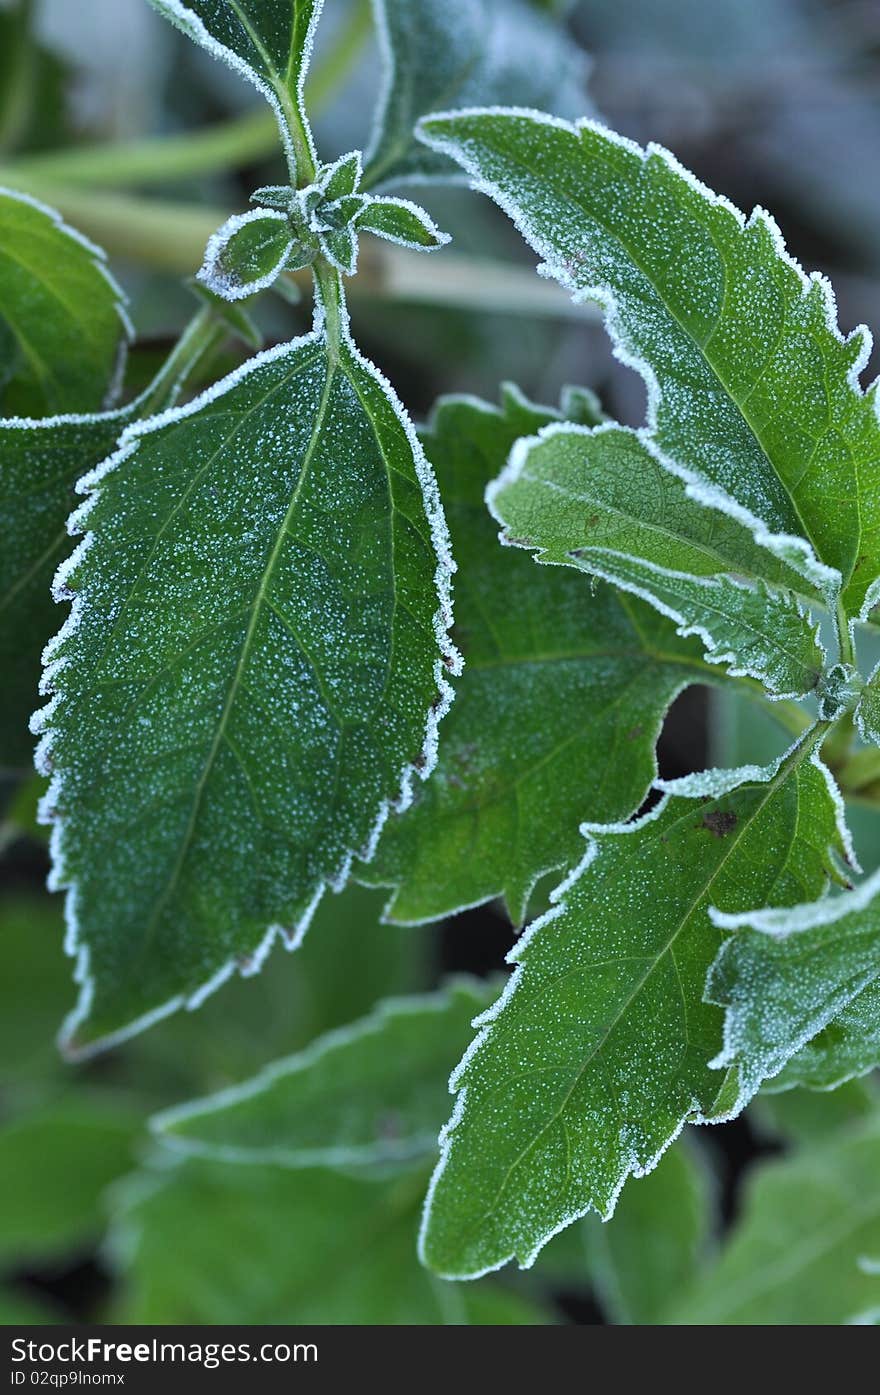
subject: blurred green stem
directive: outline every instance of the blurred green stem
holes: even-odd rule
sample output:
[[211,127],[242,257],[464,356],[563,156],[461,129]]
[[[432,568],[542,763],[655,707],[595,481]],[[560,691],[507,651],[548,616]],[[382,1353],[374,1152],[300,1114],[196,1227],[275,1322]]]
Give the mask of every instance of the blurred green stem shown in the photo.
[[[28,188],[31,182],[47,180],[67,185],[88,185],[93,188],[119,188],[189,179],[230,171],[279,153],[280,146],[278,128],[273,112],[262,108],[204,130],[133,141],[74,148],[26,156],[9,164],[2,176],[16,187]],[[305,90],[310,113],[318,113],[352,69],[370,31],[371,19],[368,0],[356,0],[335,44],[322,63],[318,64]]]
[[[351,299],[384,298],[415,304],[434,304],[476,312],[578,319],[599,318],[595,306],[575,304],[560,286],[536,276],[530,268],[446,251],[435,255],[426,276],[425,254],[372,240],[363,249],[357,277],[351,279],[346,288]],[[35,176],[23,178],[19,166],[0,166],[0,184],[29,194],[58,210],[69,223],[105,249],[113,257],[177,276],[190,275],[201,264],[208,239],[229,216],[226,208],[86,189]],[[308,289],[312,275],[309,270],[288,274],[302,289]]]

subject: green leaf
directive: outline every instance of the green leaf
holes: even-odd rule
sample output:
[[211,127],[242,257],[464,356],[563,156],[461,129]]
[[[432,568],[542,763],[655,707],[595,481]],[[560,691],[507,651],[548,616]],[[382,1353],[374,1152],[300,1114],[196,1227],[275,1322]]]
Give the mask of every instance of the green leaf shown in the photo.
[[749,1107],[749,1121],[759,1132],[781,1138],[790,1143],[807,1144],[821,1142],[832,1132],[877,1113],[880,1106],[880,1089],[874,1077],[867,1076],[848,1081],[831,1090],[819,1088],[786,1088],[776,1092],[779,1078],[772,1082],[773,1092],[765,1091],[758,1095]]
[[424,209],[406,199],[386,197],[372,197],[357,218],[357,227],[400,245],[418,250],[435,250],[451,241],[449,236],[438,228]]
[[127,429],[116,453],[78,486],[90,495],[70,524],[87,536],[57,576],[56,594],[75,597],[71,615],[47,653],[46,688],[55,695],[34,724],[44,732],[39,762],[53,776],[45,807],[55,818],[53,885],[68,887],[69,942],[83,991],[63,1038],[73,1055],[105,1046],[187,1003],[194,1006],[237,968],[254,973],[278,933],[295,947],[326,884],[342,885],[354,852],[368,854],[390,804],[406,800],[416,770],[425,777],[433,763],[436,725],[450,695],[443,671],[459,662],[446,637],[450,564],[436,486],[409,423],[386,381],[356,351],[346,330],[332,352],[319,321],[312,334],[258,356],[191,403]]
[[797,591],[804,578],[759,544],[739,521],[702,503],[682,480],[659,463],[637,432],[610,422],[591,429],[568,422],[555,422],[536,435],[518,440],[505,468],[487,491],[487,504],[503,528],[505,544],[535,549],[538,563],[574,565],[585,548],[625,553],[660,567],[708,578],[733,574],[767,581]]
[[228,301],[241,300],[270,287],[284,268],[294,245],[289,220],[283,212],[259,208],[228,219],[208,242],[203,264],[198,274],[198,280],[214,294]]
[[5,1089],[24,1084],[54,1068],[57,1059],[53,1040],[59,1018],[67,1003],[69,994],[69,966],[63,954],[63,918],[59,904],[45,896],[7,896],[0,901],[0,1082]]
[[[396,887],[388,913],[395,920],[420,923],[503,894],[512,918],[521,924],[531,889],[543,873],[571,865],[581,854],[580,821],[623,820],[640,805],[656,771],[654,749],[662,719],[675,696],[689,683],[721,676],[701,662],[696,644],[678,639],[672,626],[638,601],[600,586],[592,597],[581,578],[553,568],[537,574],[526,558],[497,546],[496,531],[483,503],[484,490],[518,437],[558,419],[558,413],[529,404],[515,389],[505,389],[501,410],[469,398],[442,400],[421,439],[438,475],[460,568],[456,584],[456,638],[467,658],[455,706],[444,725],[439,767],[407,813],[389,820],[373,863],[356,874],[371,883]],[[565,404],[581,411],[579,398]]]
[[787,909],[731,914],[713,910],[713,919],[720,928],[737,932],[722,946],[707,982],[707,995],[725,1010],[724,1047],[717,1064],[736,1065],[751,1090],[778,1074],[809,1042],[812,1047],[790,1067],[785,1084],[807,1083],[827,1088],[875,1067],[880,1059],[880,875],[876,873],[855,889],[834,899]]
[[868,745],[880,746],[880,665],[878,665],[871,674],[862,692],[854,714],[855,721],[861,736]]
[[51,579],[70,547],[66,521],[77,500],[73,489],[78,479],[111,452],[119,435],[133,414],[125,410],[92,417],[67,417],[36,422],[0,421],[0,528],[5,538],[14,538],[17,545],[0,550],[0,663],[4,676],[4,698],[0,720],[0,764],[9,768],[28,768],[31,763],[34,743],[27,722],[36,705],[42,650],[57,627],[59,615],[51,594]]
[[760,1167],[748,1188],[742,1216],[714,1269],[702,1274],[690,1295],[676,1306],[666,1321],[684,1325],[826,1325],[865,1321],[867,1310],[880,1308],[880,1124],[876,1115],[869,1122],[830,1137],[824,1144]]
[[[487,490],[487,501],[509,544],[539,549],[538,561],[579,567],[641,598],[675,622],[681,636],[699,635],[709,663],[730,665],[731,675],[755,677],[778,696],[795,697],[811,692],[818,685],[826,657],[815,622],[810,620],[793,595],[771,591],[761,579],[766,556],[771,574],[779,569],[779,561],[757,546],[740,525],[690,499],[683,482],[663,471],[635,433],[614,425],[601,426],[593,432],[567,425],[518,442],[503,473]],[[757,586],[745,586],[724,573],[734,571],[757,574]],[[697,563],[697,575],[690,573],[690,561]]]
[[[145,390],[124,408],[101,414],[65,416],[34,421],[14,418],[0,423],[0,524],[6,536],[16,538],[16,548],[5,548],[0,556],[0,659],[7,688],[0,725],[0,767],[31,768],[34,747],[27,720],[36,705],[41,654],[58,625],[58,612],[51,595],[51,580],[70,547],[67,522],[76,501],[75,484],[110,454],[124,428],[139,417],[177,400],[193,368],[224,332],[215,314],[210,324],[197,315]],[[226,306],[224,325],[237,316],[244,318],[242,310]],[[247,333],[245,323],[238,330]]]
[[681,1292],[702,1270],[707,1260],[715,1221],[713,1180],[695,1145],[683,1141],[667,1150],[656,1168],[635,1187],[625,1189],[612,1219],[604,1223],[596,1216],[583,1221],[588,1261],[604,1313],[616,1325],[642,1325],[659,1323],[672,1295]]
[[41,1260],[73,1250],[99,1233],[102,1221],[101,1199],[104,1188],[131,1168],[136,1120],[122,1107],[73,1097],[0,1127],[0,1264]]
[[526,0],[409,0],[373,0],[386,68],[386,80],[367,157],[365,181],[367,185],[456,178],[455,164],[442,154],[430,153],[416,143],[413,130],[419,118],[436,109],[512,103],[544,108],[572,118],[592,109],[585,90],[587,63],[559,24],[533,10]]
[[578,564],[593,574],[645,600],[676,623],[680,636],[697,635],[703,644],[707,663],[727,666],[731,676],[748,676],[759,680],[774,696],[793,698],[812,692],[819,684],[826,656],[818,637],[818,628],[791,593],[776,593],[760,583],[755,589],[725,578],[704,581],[617,553],[587,547],[578,554]]
[[457,1287],[437,1282],[418,1265],[415,1248],[418,1213],[424,1188],[422,1171],[379,1184],[321,1169],[294,1172],[278,1168],[247,1168],[191,1161],[158,1175],[143,1177],[120,1192],[110,1251],[124,1284],[122,1305],[113,1318],[123,1323],[298,1324],[360,1325],[527,1324],[547,1322],[546,1313],[494,1284]]
[[358,245],[356,233],[350,225],[339,229],[329,229],[321,234],[321,248],[325,256],[332,266],[346,276],[354,275],[357,267]]
[[314,144],[304,105],[303,89],[310,61],[315,33],[324,0],[149,0],[155,9],[196,43],[251,82],[269,102],[276,116],[291,172],[303,183],[311,180],[316,162]]
[[359,188],[362,178],[362,152],[353,150],[322,170],[324,193],[327,200],[333,201],[354,195]]
[[851,1003],[840,1011],[823,1030],[801,1047],[788,1061],[773,1081],[774,1086],[785,1088],[794,1085],[802,1085],[812,1089],[836,1089],[841,1082],[859,1077],[880,1064],[880,978],[854,997]]
[[197,1155],[231,1162],[275,1164],[295,1168],[374,1165],[436,1157],[437,1136],[448,1110],[448,1074],[470,1040],[473,1017],[488,1006],[495,994],[475,980],[460,980],[444,991],[426,996],[387,1000],[369,1017],[317,1040],[303,1053],[272,1064],[243,1085],[157,1115],[152,1124],[163,1141]]
[[593,828],[585,859],[554,894],[555,907],[533,924],[510,955],[519,967],[450,1082],[459,1095],[432,1186],[422,1239],[423,1258],[438,1272],[459,1278],[488,1271],[515,1256],[526,1267],[555,1232],[591,1208],[608,1217],[626,1177],[649,1171],[686,1121],[731,1118],[747,1099],[734,1070],[722,1073],[706,1064],[721,1042],[722,1014],[703,999],[706,976],[720,940],[707,912],[712,904],[736,911],[755,904],[787,904],[823,892],[835,855],[845,855],[846,842],[829,776],[813,753],[816,737],[811,735],[770,768],[708,773],[667,784],[664,800],[641,820],[614,828]]
[[88,412],[101,407],[114,391],[123,369],[125,344],[131,333],[121,290],[111,278],[102,252],[64,224],[57,213],[23,194],[0,188],[0,359],[0,410],[5,415],[37,417],[72,411]]
[[508,213],[543,260],[545,269],[578,297],[602,304],[617,355],[642,374],[649,388],[649,425],[642,437],[658,459],[689,483],[695,495],[734,516],[830,600],[841,583],[849,615],[859,614],[872,603],[871,585],[880,572],[880,398],[876,384],[864,394],[857,379],[867,360],[871,338],[862,327],[844,339],[837,327],[832,289],[818,274],[808,278],[785,251],[776,223],[760,209],[748,221],[725,200],[710,193],[660,147],[641,148],[589,121],[573,125],[534,113],[474,111],[433,117],[420,125],[420,135],[432,149],[455,158]]

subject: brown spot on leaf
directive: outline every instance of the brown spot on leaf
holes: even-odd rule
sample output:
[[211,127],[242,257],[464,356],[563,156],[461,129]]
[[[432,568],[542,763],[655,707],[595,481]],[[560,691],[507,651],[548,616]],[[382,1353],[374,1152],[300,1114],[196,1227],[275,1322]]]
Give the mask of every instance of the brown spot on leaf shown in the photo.
[[697,826],[705,829],[717,838],[723,838],[735,828],[739,818],[734,812],[714,810],[704,813],[700,822]]

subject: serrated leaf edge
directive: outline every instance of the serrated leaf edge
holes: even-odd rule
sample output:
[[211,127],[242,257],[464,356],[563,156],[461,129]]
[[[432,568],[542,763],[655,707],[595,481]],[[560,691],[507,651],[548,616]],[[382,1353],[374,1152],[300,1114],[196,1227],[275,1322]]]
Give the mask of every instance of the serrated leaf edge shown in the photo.
[[[669,781],[655,780],[655,787],[662,791],[662,798],[642,817],[626,822],[607,824],[583,823],[580,830],[588,842],[583,857],[550,894],[551,908],[529,925],[508,953],[505,961],[515,966],[496,1002],[472,1023],[478,1032],[449,1078],[450,1093],[456,1095],[452,1114],[439,1135],[440,1157],[431,1178],[423,1208],[418,1243],[419,1255],[426,1267],[431,1268],[426,1249],[433,1197],[445,1169],[455,1130],[463,1115],[469,1087],[461,1081],[470,1061],[490,1035],[492,1026],[516,991],[521,973],[521,958],[532,938],[566,911],[565,896],[601,853],[598,837],[624,836],[638,832],[659,819],[674,796],[698,799],[705,793],[717,798],[744,783],[770,783],[793,754],[812,737],[812,728],[767,766],[748,765],[734,769],[716,769]],[[601,1220],[611,1220],[623,1187],[629,1177],[640,1178],[651,1172],[688,1123],[698,1125],[728,1122],[738,1115],[747,1102],[740,1091],[736,1100],[725,1112],[704,1116],[695,1099],[689,1111],[653,1157],[642,1167],[630,1160],[613,1190]],[[542,1249],[556,1235],[595,1208],[591,1205],[576,1209],[545,1235],[519,1263],[520,1269],[531,1269]],[[499,1269],[518,1256],[512,1251],[499,1261],[472,1273],[440,1273],[440,1278],[473,1281]],[[851,847],[848,830],[841,823],[842,800],[838,792],[834,801],[838,832]],[[808,759],[822,771],[828,785],[836,791],[832,777],[815,749]],[[873,880],[880,886],[880,871]]]
[[278,1148],[242,1148],[174,1134],[175,1126],[205,1114],[213,1114],[259,1095],[280,1080],[307,1072],[311,1067],[344,1046],[381,1035],[387,1025],[405,1017],[440,1016],[448,1010],[459,995],[471,998],[475,1011],[485,996],[485,982],[463,975],[450,978],[438,989],[430,993],[390,997],[381,1001],[369,1014],[349,1024],[327,1032],[300,1051],[270,1063],[246,1081],[152,1115],[148,1123],[150,1130],[167,1146],[185,1155],[232,1163],[256,1165],[268,1164],[292,1168],[353,1166],[371,1162],[409,1159],[436,1148],[436,1135],[412,1135],[408,1139],[344,1147]]
[[270,925],[258,947],[243,965],[233,957],[193,993],[180,994],[121,1028],[84,1045],[74,1045],[74,1032],[89,1016],[94,990],[88,945],[81,942],[76,883],[65,881],[63,837],[64,819],[55,811],[64,784],[60,773],[52,770],[53,731],[50,724],[59,699],[53,692],[53,678],[68,660],[54,657],[59,646],[78,631],[83,605],[82,598],[69,592],[66,581],[93,543],[94,534],[86,528],[88,516],[96,502],[102,480],[137,452],[141,438],[193,415],[268,363],[324,340],[325,313],[320,294],[316,294],[312,332],[257,354],[189,402],[132,424],[120,436],[116,451],[77,482],[76,492],[88,496],[72,513],[67,523],[70,536],[84,535],[74,550],[59,566],[52,586],[55,601],[71,603],[68,617],[44,651],[40,692],[50,700],[32,715],[29,728],[39,739],[34,758],[37,771],[51,780],[39,807],[38,820],[51,825],[50,848],[52,867],[46,883],[51,891],[65,889],[65,953],[75,961],[74,980],[80,987],[79,1001],[60,1027],[59,1048],[71,1060],[85,1060],[136,1035],[182,1007],[196,1009],[237,971],[243,978],[258,974],[277,939],[291,952],[301,945],[327,886],[338,892],[347,881],[354,858],[369,862],[374,855],[383,826],[391,812],[403,812],[413,798],[415,777],[426,780],[436,766],[439,725],[456,695],[447,675],[456,676],[462,671],[463,659],[449,636],[453,621],[452,577],[456,569],[437,483],[408,414],[384,374],[358,350],[351,336],[348,313],[340,289],[340,331],[349,353],[384,392],[409,442],[437,563],[433,579],[439,603],[434,616],[434,631],[439,653],[434,669],[437,697],[427,715],[421,752],[400,771],[398,794],[382,802],[364,848],[351,850],[319,887],[295,926]]
[[[728,515],[748,528],[757,542],[794,567],[813,583],[831,606],[835,604],[843,582],[839,570],[820,561],[808,540],[788,533],[774,533],[762,519],[731,497],[727,492],[665,454],[654,439],[660,390],[650,365],[624,346],[618,324],[617,298],[607,285],[579,288],[512,201],[495,184],[481,176],[475,162],[463,152],[459,143],[428,130],[431,123],[470,117],[523,117],[577,136],[583,130],[591,130],[644,161],[655,155],[711,205],[725,207],[742,229],[761,221],[767,230],[778,256],[797,274],[805,297],[814,284],[820,288],[828,329],[841,345],[857,338],[860,350],[847,373],[848,386],[860,399],[875,390],[874,410],[880,423],[880,376],[863,391],[859,378],[869,360],[873,344],[871,332],[863,323],[845,337],[838,326],[836,298],[831,282],[819,272],[807,274],[787,249],[777,222],[768,211],[757,205],[748,219],[731,201],[707,187],[666,148],[653,142],[643,147],[589,117],[572,123],[526,107],[473,107],[434,113],[419,120],[414,134],[428,147],[455,159],[469,172],[471,188],[488,196],[504,210],[524,238],[545,260],[538,268],[538,273],[556,280],[570,291],[575,302],[594,301],[602,307],[615,358],[641,375],[648,393],[648,425],[637,432],[644,445],[660,464],[691,486],[691,497]],[[873,582],[875,600],[880,598],[880,577]]]

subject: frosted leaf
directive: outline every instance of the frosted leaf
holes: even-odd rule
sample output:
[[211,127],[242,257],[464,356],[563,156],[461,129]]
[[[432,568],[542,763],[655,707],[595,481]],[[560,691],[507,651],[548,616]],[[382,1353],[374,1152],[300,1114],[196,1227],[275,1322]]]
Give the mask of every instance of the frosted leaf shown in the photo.
[[776,1077],[791,1062],[787,1083],[811,1083],[810,1074],[824,1086],[831,1086],[880,1064],[880,876],[877,872],[854,890],[821,904],[729,915],[724,908],[711,912],[715,924],[733,933],[719,952],[708,979],[706,995],[725,1010],[724,1044],[716,1063],[720,1068],[735,1065],[750,1093],[758,1089],[763,1081]]
[[703,577],[730,575],[755,578],[796,590],[803,588],[805,578],[770,551],[756,543],[749,529],[727,514],[700,501],[685,482],[662,467],[636,431],[608,422],[591,429],[568,422],[554,422],[535,435],[518,440],[503,471],[487,490],[487,503],[503,528],[504,543],[534,549],[538,563],[572,565],[579,549],[589,546],[629,554],[656,565]]
[[315,165],[315,150],[303,100],[303,89],[311,57],[315,32],[324,0],[149,0],[155,9],[196,43],[241,74],[263,94],[274,110],[292,173],[310,175]]
[[281,927],[288,944],[296,945],[326,884],[341,885],[355,851],[368,856],[391,803],[407,801],[415,771],[426,776],[435,760],[436,725],[451,695],[444,673],[458,664],[447,637],[451,564],[436,486],[414,433],[388,383],[358,354],[345,328],[337,355],[330,355],[320,320],[311,335],[261,354],[189,404],[127,429],[117,452],[78,486],[88,497],[70,522],[85,537],[55,579],[58,599],[74,598],[70,617],[47,651],[44,685],[52,700],[35,719],[42,767],[53,776],[44,811],[53,821],[54,885],[68,887],[69,951],[76,956],[82,997],[62,1036],[68,1053],[82,1054],[120,1039],[184,1004],[193,1006],[235,970],[254,972]]
[[325,1168],[291,1171],[276,1167],[251,1167],[245,1179],[237,1166],[191,1159],[174,1166],[137,1173],[114,1190],[108,1248],[122,1281],[118,1321],[138,1325],[164,1322],[169,1313],[186,1313],[189,1322],[209,1324],[287,1324],[442,1325],[447,1323],[529,1325],[553,1321],[548,1311],[495,1283],[457,1288],[437,1283],[418,1263],[415,1244],[425,1171],[373,1181]]
[[[592,594],[582,577],[558,568],[536,571],[529,559],[497,544],[496,530],[482,500],[486,483],[496,474],[516,439],[560,419],[557,412],[533,405],[508,386],[500,408],[473,398],[442,399],[422,437],[447,509],[459,570],[456,583],[456,635],[467,660],[454,708],[444,726],[438,769],[404,814],[389,819],[372,862],[356,874],[372,884],[395,887],[386,915],[395,921],[422,922],[503,895],[512,920],[522,924],[530,892],[541,874],[568,867],[581,856],[580,822],[625,819],[639,807],[656,772],[654,750],[661,723],[674,697],[691,682],[726,682],[724,673],[703,663],[697,643],[680,639],[671,624],[639,601],[599,583]],[[582,415],[586,405],[577,394],[566,394],[566,406]]]
[[423,209],[406,199],[386,197],[373,197],[357,217],[358,228],[372,233],[394,243],[417,250],[435,250],[449,242],[449,235],[441,231]]
[[833,292],[821,275],[806,276],[786,251],[776,223],[760,208],[747,220],[730,203],[707,190],[662,147],[643,149],[590,121],[569,124],[532,111],[473,110],[423,120],[418,132],[430,148],[453,157],[512,218],[544,262],[540,270],[567,286],[576,298],[601,303],[618,357],[641,374],[649,390],[649,422],[642,439],[661,462],[688,482],[692,494],[730,513],[804,577],[817,594],[832,600],[842,584],[848,615],[857,616],[880,569],[880,397],[876,383],[863,392],[858,378],[868,359],[872,339],[863,326],[845,338],[838,329]]
[[[450,241],[423,209],[408,200],[377,197],[358,192],[361,180],[361,154],[357,150],[322,168],[313,183],[297,190],[268,185],[250,196],[264,208],[230,220],[211,240],[202,277],[214,283],[220,294],[232,295],[232,290],[221,289],[224,279],[234,289],[243,282],[247,288],[234,292],[243,296],[270,285],[284,267],[306,266],[320,254],[345,276],[355,275],[358,257],[358,233],[362,229],[416,250],[435,250]],[[240,241],[245,245],[239,258],[248,274],[226,275],[221,258],[233,255]],[[273,242],[271,223],[278,224]],[[261,225],[271,230],[260,237]],[[256,256],[250,246],[256,242]]]
[[616,827],[586,826],[587,854],[554,895],[555,906],[531,926],[509,956],[518,966],[498,1004],[477,1023],[483,1027],[451,1079],[458,1096],[429,1195],[421,1241],[423,1257],[439,1274],[473,1278],[515,1257],[527,1267],[550,1237],[591,1208],[608,1217],[627,1176],[648,1173],[685,1122],[729,1119],[744,1101],[735,1069],[722,1074],[707,1064],[721,1038],[722,1013],[703,999],[706,976],[722,936],[709,917],[710,904],[738,912],[753,904],[785,905],[822,894],[835,856],[845,856],[845,845],[827,773],[810,751],[816,739],[809,735],[782,759],[719,798],[666,794],[656,808],[634,823]]
[[287,263],[294,246],[293,236],[287,216],[282,212],[261,208],[229,218],[209,240],[198,280],[209,290],[224,300],[235,301],[246,298],[272,285]]
[[438,1133],[448,1110],[448,1074],[470,1040],[472,1019],[496,997],[497,989],[475,980],[459,980],[435,994],[384,1001],[368,1018],[327,1034],[297,1055],[271,1064],[247,1083],[157,1115],[152,1125],[163,1141],[187,1153],[239,1163],[265,1163],[288,1167],[383,1165],[434,1159]]
[[38,421],[16,419],[0,421],[0,528],[4,537],[16,539],[16,545],[0,549],[0,664],[4,677],[4,696],[0,726],[0,766],[25,769],[31,766],[34,742],[27,725],[38,693],[42,651],[58,624],[58,611],[51,594],[52,576],[70,548],[66,520],[77,500],[73,489],[78,479],[112,451],[120,433],[135,414],[127,410],[88,417],[45,418]]
[[131,327],[124,308],[125,298],[108,271],[103,252],[65,224],[56,212],[23,194],[0,188],[0,363],[0,414],[39,417],[61,413],[97,411],[112,398],[121,377]]
[[[637,435],[615,426],[602,426],[593,431],[558,425],[517,443],[506,468],[486,493],[488,504],[505,529],[503,540],[513,545],[538,549],[538,560],[578,567],[640,597],[675,622],[681,635],[699,634],[709,663],[729,665],[732,675],[756,677],[777,696],[798,697],[817,688],[826,658],[813,623],[791,593],[770,591],[762,576],[794,578],[774,556],[756,545],[742,525],[688,497],[684,483],[660,468]],[[729,575],[732,571],[758,577],[757,584],[745,586]]]
[[372,0],[386,68],[385,85],[367,158],[367,185],[457,178],[455,162],[417,145],[413,130],[419,118],[438,108],[467,107],[474,104],[515,103],[543,108],[571,118],[592,110],[586,92],[587,62],[558,23],[537,12],[528,0],[402,0]]
[[850,1003],[833,1017],[827,1026],[791,1056],[778,1075],[773,1078],[773,1088],[785,1089],[796,1085],[818,1090],[834,1089],[846,1081],[855,1079],[875,1069],[880,1062],[880,974],[876,979],[853,998]]
[[861,694],[854,716],[857,727],[864,741],[870,745],[880,746],[880,665],[878,665],[871,674]]
[[876,1114],[864,1122],[829,1136],[821,1143],[759,1167],[746,1193],[742,1211],[714,1267],[703,1271],[685,1298],[676,1300],[663,1320],[674,1325],[836,1325],[871,1320],[866,1310],[880,1308],[880,1278],[870,1258],[880,1253],[880,1123]]
[[585,548],[578,551],[577,562],[584,569],[645,600],[675,622],[682,637],[697,635],[703,641],[707,663],[726,665],[733,676],[750,676],[763,683],[773,696],[793,698],[812,692],[818,685],[825,661],[825,651],[818,638],[818,627],[790,593],[775,592],[760,583],[754,589],[727,578],[701,579],[661,568],[635,558],[597,548]]

